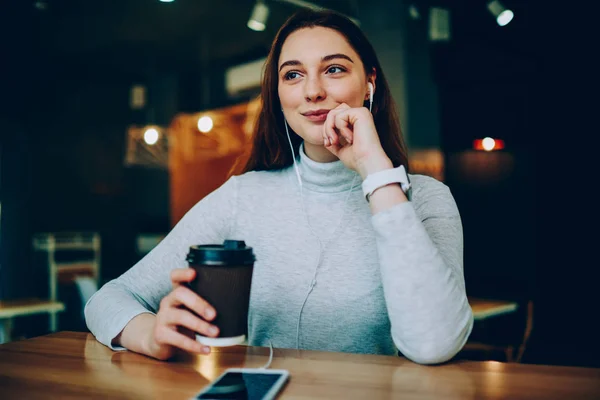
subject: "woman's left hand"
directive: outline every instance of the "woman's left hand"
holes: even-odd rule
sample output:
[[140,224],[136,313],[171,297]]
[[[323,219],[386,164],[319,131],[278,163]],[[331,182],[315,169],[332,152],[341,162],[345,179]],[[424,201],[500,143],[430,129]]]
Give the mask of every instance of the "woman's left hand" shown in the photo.
[[359,173],[363,179],[369,174],[393,167],[392,162],[386,154],[381,145],[371,112],[366,107],[353,108],[343,103],[330,111],[324,124],[323,137],[325,146],[328,150],[342,161],[347,168],[352,169]]

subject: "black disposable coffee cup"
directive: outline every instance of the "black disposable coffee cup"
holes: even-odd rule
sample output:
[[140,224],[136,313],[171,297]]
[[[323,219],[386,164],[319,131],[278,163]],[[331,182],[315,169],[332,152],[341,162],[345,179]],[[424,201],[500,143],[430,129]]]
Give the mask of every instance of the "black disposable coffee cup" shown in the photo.
[[252,248],[247,246],[244,241],[225,240],[223,244],[199,245],[190,246],[187,258],[188,265],[196,271],[196,277],[188,286],[215,308],[217,315],[211,323],[219,327],[219,336],[215,338],[197,334],[196,338],[200,343],[210,346],[230,346],[244,343],[247,338],[247,324],[252,277],[255,259]]

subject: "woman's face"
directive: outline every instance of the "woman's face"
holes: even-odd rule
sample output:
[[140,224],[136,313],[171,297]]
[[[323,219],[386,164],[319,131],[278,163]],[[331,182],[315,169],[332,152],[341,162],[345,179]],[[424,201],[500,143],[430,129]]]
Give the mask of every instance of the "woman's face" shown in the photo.
[[291,129],[304,139],[306,154],[317,161],[330,161],[332,155],[323,145],[323,124],[329,111],[344,102],[351,107],[361,107],[368,96],[368,83],[364,67],[359,56],[348,43],[343,35],[332,29],[321,27],[300,29],[289,35],[283,44],[278,64],[278,93],[285,117]]

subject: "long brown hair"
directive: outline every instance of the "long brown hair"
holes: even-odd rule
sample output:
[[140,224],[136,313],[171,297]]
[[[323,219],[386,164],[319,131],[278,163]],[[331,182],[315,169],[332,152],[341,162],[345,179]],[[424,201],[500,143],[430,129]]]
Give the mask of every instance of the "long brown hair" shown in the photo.
[[[342,34],[361,58],[367,74],[375,69],[376,73],[375,90],[372,109],[375,124],[383,149],[395,167],[402,165],[409,171],[408,156],[395,107],[388,85],[379,62],[372,46],[360,28],[343,15],[330,11],[321,11],[303,10],[297,12],[288,19],[277,33],[265,63],[261,94],[261,108],[254,127],[251,150],[245,166],[241,172],[282,169],[293,165],[293,158],[285,130],[283,113],[278,95],[278,62],[283,44],[290,34],[302,28],[323,27],[333,29]],[[296,154],[303,139],[297,135],[290,135]]]

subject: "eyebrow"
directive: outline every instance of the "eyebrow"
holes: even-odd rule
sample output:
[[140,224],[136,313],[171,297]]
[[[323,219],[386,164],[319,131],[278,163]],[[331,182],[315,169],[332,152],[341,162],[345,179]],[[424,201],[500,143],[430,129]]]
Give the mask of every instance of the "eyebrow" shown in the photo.
[[[329,61],[331,60],[340,58],[345,59],[353,63],[354,63],[352,59],[348,56],[344,54],[340,53],[335,53],[337,54],[333,54],[322,57],[321,62]],[[301,61],[295,60],[291,60],[283,62],[279,68],[280,72],[282,68],[286,66],[293,66],[302,65]]]

